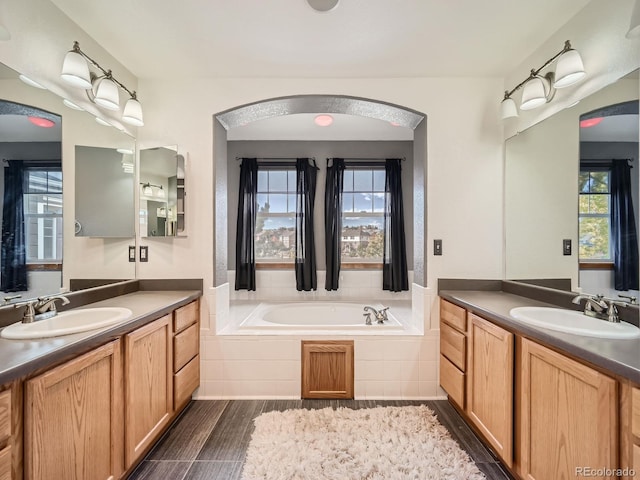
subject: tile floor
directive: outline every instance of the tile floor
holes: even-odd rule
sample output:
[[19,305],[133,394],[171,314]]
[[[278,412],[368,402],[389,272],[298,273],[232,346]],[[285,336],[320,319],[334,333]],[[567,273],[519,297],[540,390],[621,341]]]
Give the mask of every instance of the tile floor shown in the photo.
[[128,479],[133,480],[153,479],[172,480],[240,480],[243,462],[253,429],[253,419],[264,412],[276,410],[281,411],[293,408],[323,408],[328,407],[369,408],[377,406],[397,406],[425,404],[433,410],[440,421],[485,474],[488,480],[510,480],[511,478],[495,457],[485,448],[451,405],[446,401],[386,401],[364,400],[251,400],[221,401],[193,401]]

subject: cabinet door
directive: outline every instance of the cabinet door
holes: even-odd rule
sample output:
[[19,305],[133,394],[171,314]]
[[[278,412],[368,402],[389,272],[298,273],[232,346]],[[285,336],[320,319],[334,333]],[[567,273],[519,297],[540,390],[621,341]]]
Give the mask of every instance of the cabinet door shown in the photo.
[[617,390],[615,380],[597,371],[527,339],[523,339],[521,351],[520,410],[521,420],[520,468],[522,478],[540,480],[567,478],[575,478],[580,469],[588,468],[595,469],[617,468],[618,445],[617,434]]
[[354,390],[354,340],[337,341],[339,340],[313,341],[302,340],[302,398],[335,398],[352,399]]
[[126,417],[125,438],[125,460],[127,469],[140,457],[155,440],[171,419],[173,402],[172,371],[172,336],[171,313],[125,336],[125,413]]
[[506,465],[511,466],[513,461],[513,386],[514,340],[513,334],[473,314],[469,314],[469,335],[467,381],[467,414]]
[[25,478],[29,480],[95,480],[118,479],[123,470],[122,449],[123,436],[122,423],[123,418],[120,341],[114,341],[25,382],[25,440],[24,444]]

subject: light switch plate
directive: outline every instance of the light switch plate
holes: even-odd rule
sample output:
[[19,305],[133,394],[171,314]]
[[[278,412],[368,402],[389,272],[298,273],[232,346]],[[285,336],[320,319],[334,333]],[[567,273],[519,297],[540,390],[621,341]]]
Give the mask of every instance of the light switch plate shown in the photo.
[[434,239],[434,255],[437,256],[441,256],[442,254],[442,240],[440,239]]
[[571,239],[563,239],[563,255],[566,256],[570,256],[572,253],[572,243]]
[[130,245],[129,248],[129,262],[135,262],[136,258],[136,248],[134,245]]
[[148,246],[140,246],[140,253],[139,258],[140,256],[140,262],[148,262]]

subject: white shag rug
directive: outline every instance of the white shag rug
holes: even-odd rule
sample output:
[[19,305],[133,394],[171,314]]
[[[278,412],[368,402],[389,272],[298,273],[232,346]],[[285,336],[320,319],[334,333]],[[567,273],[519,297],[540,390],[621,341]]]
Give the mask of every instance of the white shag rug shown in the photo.
[[484,480],[484,476],[470,458],[437,420],[431,409],[421,406],[388,407],[354,410],[348,408],[311,410],[301,409],[265,413],[255,418],[255,429],[248,448],[242,476],[242,480],[410,480]]

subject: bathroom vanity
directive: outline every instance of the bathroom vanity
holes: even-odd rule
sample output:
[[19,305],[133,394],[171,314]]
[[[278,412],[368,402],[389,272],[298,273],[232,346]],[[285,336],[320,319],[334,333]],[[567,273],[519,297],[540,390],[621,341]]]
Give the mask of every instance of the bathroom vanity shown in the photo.
[[613,340],[575,335],[531,326],[514,320],[508,313],[512,308],[523,306],[558,306],[503,291],[440,290],[440,383],[459,412],[517,478],[542,480],[573,477],[580,474],[600,478],[632,478],[633,470],[640,471],[640,339]]
[[188,403],[199,382],[199,344],[200,290],[168,290],[164,291],[135,291],[93,303],[91,307],[116,306],[129,308],[133,313],[130,318],[112,327],[59,337],[23,341],[0,339],[0,480],[77,478],[81,479],[119,479],[128,475]]

